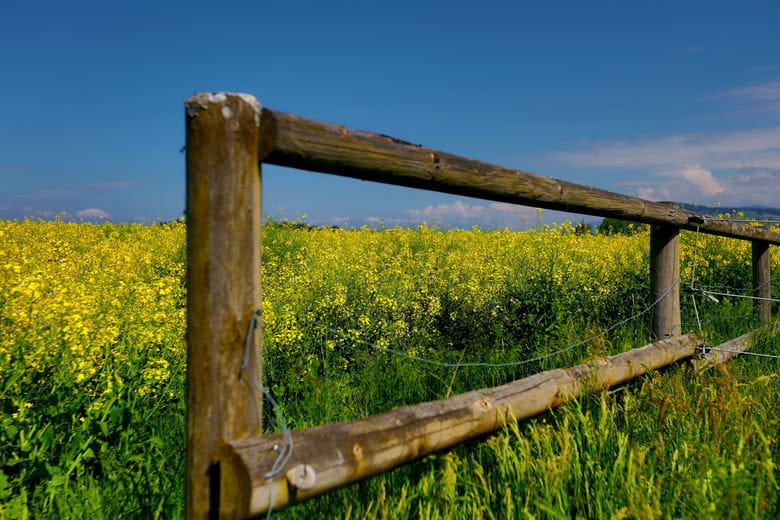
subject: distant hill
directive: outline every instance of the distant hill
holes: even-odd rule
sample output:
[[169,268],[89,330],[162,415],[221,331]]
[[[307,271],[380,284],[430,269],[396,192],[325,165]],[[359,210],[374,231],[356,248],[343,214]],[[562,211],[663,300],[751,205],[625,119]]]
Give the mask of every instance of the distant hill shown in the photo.
[[[717,207],[683,203],[679,203],[679,206],[687,210],[710,216],[714,216],[724,214],[729,214],[731,218],[766,220],[780,220],[780,209],[761,206],[723,206]],[[622,220],[609,218],[604,218],[600,224],[589,222],[584,222],[593,228],[597,228],[601,233],[612,234],[632,234],[641,230],[642,226],[629,227],[630,222]],[[736,216],[740,211],[745,216],[738,217]]]
[[716,207],[692,204],[680,203],[680,206],[688,210],[711,216],[728,213],[733,217],[735,213],[740,212],[744,213],[744,218],[751,218],[759,220],[780,220],[780,209],[776,208],[760,206],[726,206]]

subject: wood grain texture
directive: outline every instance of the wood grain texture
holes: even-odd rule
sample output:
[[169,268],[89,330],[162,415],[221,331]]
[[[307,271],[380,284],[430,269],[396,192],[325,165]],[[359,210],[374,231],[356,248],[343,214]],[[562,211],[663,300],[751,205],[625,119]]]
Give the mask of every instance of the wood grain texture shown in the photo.
[[780,246],[780,236],[765,229],[732,222],[708,221],[701,215],[679,208],[581,185],[457,156],[384,135],[349,129],[342,126],[324,123],[281,112],[264,109],[263,118],[265,125],[262,160],[268,163],[366,180],[536,207],[655,224],[668,224],[695,231],[698,225],[701,232],[744,239],[760,239]]
[[668,339],[614,356],[571,368],[546,371],[502,386],[470,392],[447,399],[401,408],[375,416],[346,423],[332,424],[293,432],[294,452],[285,469],[286,474],[269,481],[264,476],[277,456],[274,446],[280,446],[283,442],[281,435],[250,438],[230,443],[236,454],[234,461],[241,461],[252,482],[250,514],[258,514],[268,510],[271,495],[274,510],[324,493],[375,474],[381,473],[472,438],[492,432],[504,426],[508,420],[523,420],[559,406],[585,393],[613,386],[693,355],[699,349],[699,340],[691,334]]
[[754,333],[751,332],[714,347],[719,350],[711,350],[699,359],[693,361],[694,370],[701,371],[726,361],[738,355],[746,350],[752,341]]
[[656,338],[660,339],[681,334],[680,295],[679,229],[673,226],[655,224],[651,226],[650,241],[650,273],[651,299],[658,302],[653,310],[652,321],[652,327]]
[[[226,441],[260,434],[260,397],[241,372],[248,324],[253,312],[260,304],[260,178],[258,152],[259,134],[259,104],[249,96],[228,94],[199,94],[187,101],[187,279],[188,285],[187,318],[188,355],[187,482],[187,519],[246,517],[247,509],[242,493],[248,496],[245,475],[232,471],[237,466],[230,461],[231,451],[225,449]],[[251,369],[259,375],[258,356],[252,356]],[[258,349],[261,332],[256,330],[254,347]]]
[[[752,241],[752,250],[753,296],[760,298],[771,298],[771,281],[770,262],[769,243],[761,241]],[[768,300],[755,300],[755,307],[762,322],[767,323],[771,320],[772,310],[772,302]]]

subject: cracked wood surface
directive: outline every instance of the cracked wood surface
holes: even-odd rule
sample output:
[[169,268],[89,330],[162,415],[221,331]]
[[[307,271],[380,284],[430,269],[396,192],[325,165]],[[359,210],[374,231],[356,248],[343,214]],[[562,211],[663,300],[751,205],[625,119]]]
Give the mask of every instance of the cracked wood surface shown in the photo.
[[[187,519],[205,519],[218,512],[222,517],[241,516],[246,512],[234,509],[241,500],[233,494],[240,488],[229,469],[234,466],[223,462],[231,454],[223,450],[228,440],[259,434],[261,430],[258,403],[262,403],[260,394],[240,377],[248,322],[260,302],[260,178],[258,152],[260,107],[255,99],[245,95],[219,93],[194,95],[186,104],[187,230],[187,320],[188,350],[187,387]],[[250,368],[259,374],[258,357],[253,355]],[[255,347],[259,348],[260,331],[255,332]]]
[[735,222],[705,220],[705,216],[663,203],[649,201],[515,169],[507,168],[450,154],[381,134],[349,129],[342,126],[320,122],[281,112],[262,109],[262,127],[261,160],[272,164],[378,182],[562,211],[628,220],[650,224],[668,224],[684,229],[735,238],[763,241],[780,246],[780,236],[764,228]]

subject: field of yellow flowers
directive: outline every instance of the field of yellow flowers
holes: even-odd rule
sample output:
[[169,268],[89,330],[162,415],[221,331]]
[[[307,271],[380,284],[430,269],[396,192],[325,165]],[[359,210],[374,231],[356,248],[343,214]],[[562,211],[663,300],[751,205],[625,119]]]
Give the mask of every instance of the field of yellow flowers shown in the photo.
[[[649,313],[563,355],[514,368],[473,370],[424,366],[371,349],[363,342],[445,362],[508,361],[537,356],[597,334],[648,307],[648,233],[639,227],[628,234],[591,234],[567,223],[524,232],[418,229],[347,230],[268,221],[263,226],[263,344],[267,382],[292,428],[360,417],[398,406],[501,383],[538,371],[636,347],[649,341]],[[137,225],[0,221],[0,516],[4,518],[179,518],[183,516],[185,393],[185,223]],[[288,517],[453,518],[576,517],[772,517],[779,512],[776,462],[780,456],[780,362],[743,358],[704,375],[694,375],[684,366],[647,378],[616,393],[604,393],[504,432],[281,513]],[[696,255],[695,283],[734,291],[751,286],[749,243],[686,232],[682,235],[682,283],[690,283]],[[698,301],[706,334],[713,343],[755,328],[749,301]],[[683,297],[684,330],[697,329],[688,294]],[[767,336],[758,347],[780,352],[776,339]],[[773,270],[780,273],[780,255],[772,253]]]

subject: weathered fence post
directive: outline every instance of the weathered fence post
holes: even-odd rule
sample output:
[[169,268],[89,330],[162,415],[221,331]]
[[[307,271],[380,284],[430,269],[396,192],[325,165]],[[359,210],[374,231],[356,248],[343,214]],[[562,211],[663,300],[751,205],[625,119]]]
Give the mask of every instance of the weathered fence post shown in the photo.
[[[255,97],[238,94],[197,94],[186,102],[187,232],[187,283],[188,388],[186,506],[188,519],[231,518],[247,515],[246,490],[226,455],[227,441],[261,434],[261,397],[241,371],[249,322],[260,303],[260,176],[258,154],[261,109]],[[250,370],[259,375],[258,356],[251,355]],[[260,349],[260,330],[254,330],[254,349]]]
[[765,300],[755,300],[755,306],[759,314],[761,321],[765,323],[771,319],[771,301],[768,300],[771,296],[771,280],[770,265],[769,242],[753,240],[752,242],[752,249],[753,295],[758,298],[768,298]]
[[679,231],[678,227],[662,224],[655,224],[651,226],[650,241],[650,262],[651,296],[653,301],[660,300],[654,309],[652,325],[654,334],[660,339],[681,334],[679,271]]

